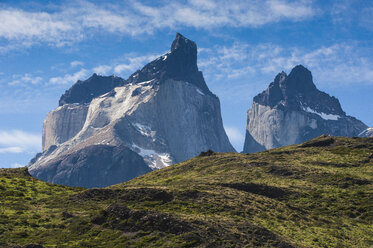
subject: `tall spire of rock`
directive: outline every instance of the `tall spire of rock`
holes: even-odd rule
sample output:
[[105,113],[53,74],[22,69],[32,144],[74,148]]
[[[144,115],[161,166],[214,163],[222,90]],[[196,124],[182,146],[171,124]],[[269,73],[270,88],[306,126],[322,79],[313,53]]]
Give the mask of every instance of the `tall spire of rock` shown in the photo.
[[310,71],[302,65],[296,65],[292,70],[288,76],[285,85],[286,89],[303,93],[307,93],[316,90],[316,87],[313,81],[312,75]]
[[168,79],[172,79],[178,81],[188,82],[200,88],[203,93],[211,94],[204,80],[202,73],[198,70],[197,61],[197,47],[196,43],[186,38],[178,32],[171,46],[170,52],[149,63],[140,70],[130,76],[127,82],[132,83],[137,83],[147,81],[151,79],[157,79],[152,82],[155,83],[160,83],[164,82]]

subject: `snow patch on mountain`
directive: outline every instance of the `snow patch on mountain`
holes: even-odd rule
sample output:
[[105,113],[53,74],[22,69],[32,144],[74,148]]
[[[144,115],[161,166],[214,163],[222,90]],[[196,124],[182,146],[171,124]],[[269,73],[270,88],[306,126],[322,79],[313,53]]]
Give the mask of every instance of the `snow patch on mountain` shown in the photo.
[[159,153],[151,149],[145,149],[133,144],[132,146],[133,150],[143,157],[151,169],[160,169],[168,166],[172,164],[172,160],[170,154],[166,153]]
[[309,107],[305,107],[307,108],[303,108],[304,111],[315,114],[319,115],[319,116],[325,120],[335,120],[335,121],[339,119],[340,118],[342,117],[338,115],[328,114],[322,112],[318,112],[314,110]]
[[151,129],[150,127],[139,123],[135,123],[134,125],[141,134],[145,136],[153,136],[155,132],[152,133]]
[[204,95],[205,95],[200,89],[196,88],[196,90],[199,94]]
[[373,127],[370,127],[366,129],[359,134],[359,137],[373,137]]

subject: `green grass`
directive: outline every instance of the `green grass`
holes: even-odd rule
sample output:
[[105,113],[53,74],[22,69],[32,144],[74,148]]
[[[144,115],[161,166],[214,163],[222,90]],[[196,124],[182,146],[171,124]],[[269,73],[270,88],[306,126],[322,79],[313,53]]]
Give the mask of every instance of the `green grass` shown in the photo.
[[0,170],[0,248],[14,245],[41,244],[45,247],[369,247],[373,246],[373,139],[360,138],[320,137],[303,144],[290,146],[254,154],[216,153],[210,156],[198,156],[185,162],[152,172],[127,182],[102,189],[92,189],[74,188],[43,182],[29,176],[25,168]]

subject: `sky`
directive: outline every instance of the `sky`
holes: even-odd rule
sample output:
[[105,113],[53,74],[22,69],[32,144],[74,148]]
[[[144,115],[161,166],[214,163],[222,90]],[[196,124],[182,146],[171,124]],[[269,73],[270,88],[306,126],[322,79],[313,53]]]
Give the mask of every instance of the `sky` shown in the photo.
[[225,130],[237,152],[243,149],[247,110],[251,107],[253,97],[267,88],[277,74],[282,71],[289,73],[295,65],[302,64],[312,72],[314,82],[319,89],[338,98],[345,112],[361,120],[369,126],[373,125],[373,1],[353,0],[324,1],[310,0],[265,0],[227,1],[223,0],[151,1],[128,0],[123,1],[14,1],[0,0],[0,167],[17,167],[25,165],[41,148],[42,124],[47,113],[57,107],[60,96],[78,80],[85,80],[94,73],[102,75],[116,75],[125,78],[158,56],[168,52],[177,32],[196,42],[198,47],[198,65],[211,91],[219,97]]

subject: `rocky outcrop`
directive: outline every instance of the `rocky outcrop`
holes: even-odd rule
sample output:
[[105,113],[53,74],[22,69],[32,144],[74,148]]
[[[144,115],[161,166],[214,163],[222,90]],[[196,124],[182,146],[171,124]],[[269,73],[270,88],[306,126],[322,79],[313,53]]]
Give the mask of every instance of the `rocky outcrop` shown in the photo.
[[53,145],[57,145],[62,143],[70,139],[76,135],[80,131],[84,125],[86,118],[89,105],[83,104],[65,104],[48,113],[46,118],[43,123],[42,149],[42,151],[46,151]]
[[[111,171],[114,160],[102,159],[92,165],[90,157],[95,157],[98,152],[94,147],[124,147],[139,155],[150,169],[157,169],[186,160],[197,155],[202,151],[212,150],[218,152],[234,152],[223,127],[219,99],[209,90],[197,65],[197,47],[195,43],[177,33],[170,52],[151,62],[125,80],[117,78],[118,86],[114,84],[112,89],[103,87],[103,94],[96,96],[97,91],[88,90],[95,96],[88,102],[84,93],[84,100],[66,97],[78,95],[74,90],[82,91],[82,88],[72,87],[64,99],[66,103],[49,113],[44,123],[43,132],[43,153],[34,159],[30,165],[29,170],[32,175],[48,181],[77,186],[98,187],[118,182],[110,181],[111,177],[116,178],[118,171],[123,174],[122,179],[126,180],[146,172],[141,165],[138,173],[125,173],[126,169],[135,168],[129,161],[124,159],[120,169]],[[89,172],[97,169],[96,173],[103,178],[95,177],[96,184],[76,178],[93,175],[85,173],[85,167]],[[94,75],[87,81],[78,81],[79,85],[97,85],[93,78],[100,79],[104,83],[100,76]],[[75,168],[74,161],[79,158],[79,169]]]
[[114,88],[122,85],[126,83],[124,79],[114,76],[100,76],[94,73],[91,77],[83,81],[79,80],[68,90],[62,95],[59,101],[59,106],[66,104],[77,103],[81,104],[85,103],[89,103],[92,99],[110,91]]
[[128,148],[123,146],[96,145],[92,145],[79,150],[73,153],[69,153],[59,156],[45,164],[43,169],[35,170],[32,175],[42,180],[65,185],[87,187],[104,187],[126,181],[151,171],[151,170],[145,163],[142,157]]
[[325,134],[336,136],[357,136],[360,132],[366,128],[365,124],[353,117],[347,116],[342,109],[338,99],[318,90],[313,82],[312,75],[310,71],[301,65],[297,65],[287,76],[284,71],[278,74],[266,90],[254,97],[251,108],[247,114],[246,137],[244,147],[244,153],[256,152],[288,145],[301,143],[318,136]]
[[359,134],[359,137],[373,137],[373,127],[370,127],[366,129]]

